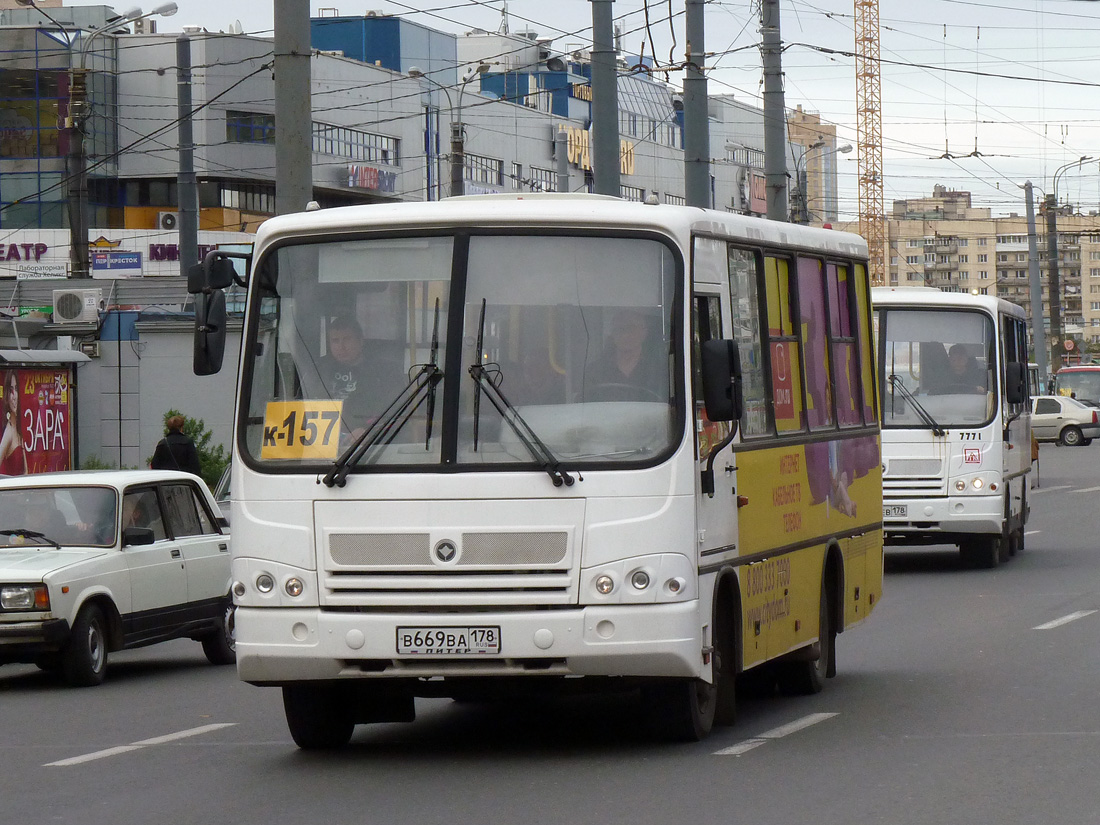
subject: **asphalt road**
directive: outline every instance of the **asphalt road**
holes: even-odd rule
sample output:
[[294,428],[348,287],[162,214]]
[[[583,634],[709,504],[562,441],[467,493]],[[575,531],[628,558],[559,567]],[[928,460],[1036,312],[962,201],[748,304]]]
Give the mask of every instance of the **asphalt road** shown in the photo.
[[953,548],[888,548],[885,597],[868,622],[838,639],[838,674],[817,697],[747,699],[738,723],[695,745],[657,745],[645,739],[634,703],[619,697],[466,705],[443,700],[419,701],[415,724],[359,727],[350,748],[328,755],[297,751],[284,725],[279,691],[239,684],[232,669],[208,666],[197,643],[181,642],[114,655],[105,685],[76,691],[29,666],[5,666],[0,673],[0,823],[300,823],[414,823],[421,825],[572,823],[869,823],[949,825],[956,823],[1100,823],[1100,702],[1096,701],[1100,663],[1100,448],[1099,443],[1086,449],[1043,445],[1025,551],[994,571],[965,569]]

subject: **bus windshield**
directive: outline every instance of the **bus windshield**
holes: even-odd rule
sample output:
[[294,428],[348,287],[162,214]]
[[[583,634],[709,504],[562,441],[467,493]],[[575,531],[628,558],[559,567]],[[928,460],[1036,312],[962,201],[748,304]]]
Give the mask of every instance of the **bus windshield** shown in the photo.
[[679,441],[682,376],[677,285],[683,263],[670,245],[652,238],[509,234],[438,234],[289,244],[277,247],[258,263],[242,382],[247,414],[241,435],[241,451],[256,467],[285,468],[347,466],[351,473],[400,467],[511,465],[528,468],[560,462],[567,466],[652,462]]
[[985,313],[969,310],[947,310],[930,308],[880,310],[878,322],[883,356],[882,366],[883,427],[939,429],[950,426],[977,426],[987,423],[993,415],[996,386],[996,364],[992,321]]
[[1100,406],[1100,366],[1092,369],[1083,369],[1062,370],[1057,373],[1055,379],[1055,394],[1063,396],[1073,396],[1078,400],[1093,406]]

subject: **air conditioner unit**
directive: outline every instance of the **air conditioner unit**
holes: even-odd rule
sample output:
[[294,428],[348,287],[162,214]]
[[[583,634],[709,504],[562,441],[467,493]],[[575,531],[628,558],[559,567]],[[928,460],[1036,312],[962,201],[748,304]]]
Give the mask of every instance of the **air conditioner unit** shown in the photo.
[[158,213],[157,220],[157,225],[159,229],[166,230],[177,230],[179,223],[179,212],[163,211]]
[[98,321],[98,314],[102,300],[102,288],[86,288],[84,289],[65,289],[53,290],[53,317],[54,323],[85,323]]

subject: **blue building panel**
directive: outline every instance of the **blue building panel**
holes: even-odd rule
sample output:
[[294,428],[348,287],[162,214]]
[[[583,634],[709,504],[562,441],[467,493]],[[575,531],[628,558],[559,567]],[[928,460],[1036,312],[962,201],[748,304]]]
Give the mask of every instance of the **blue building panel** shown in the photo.
[[311,19],[311,44],[314,49],[342,52],[346,57],[404,74],[414,65],[442,84],[451,85],[457,81],[457,51],[455,35],[436,31],[402,18],[385,16],[366,17],[328,17]]

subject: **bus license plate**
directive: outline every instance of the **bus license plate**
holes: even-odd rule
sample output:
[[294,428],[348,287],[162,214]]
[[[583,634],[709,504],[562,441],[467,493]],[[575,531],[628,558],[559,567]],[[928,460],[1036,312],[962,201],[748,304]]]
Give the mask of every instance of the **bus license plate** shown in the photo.
[[499,626],[462,626],[424,627],[397,627],[396,632],[396,643],[397,655],[470,655],[499,654],[501,649],[501,634]]
[[907,505],[903,504],[898,504],[894,505],[883,505],[883,518],[907,518]]

